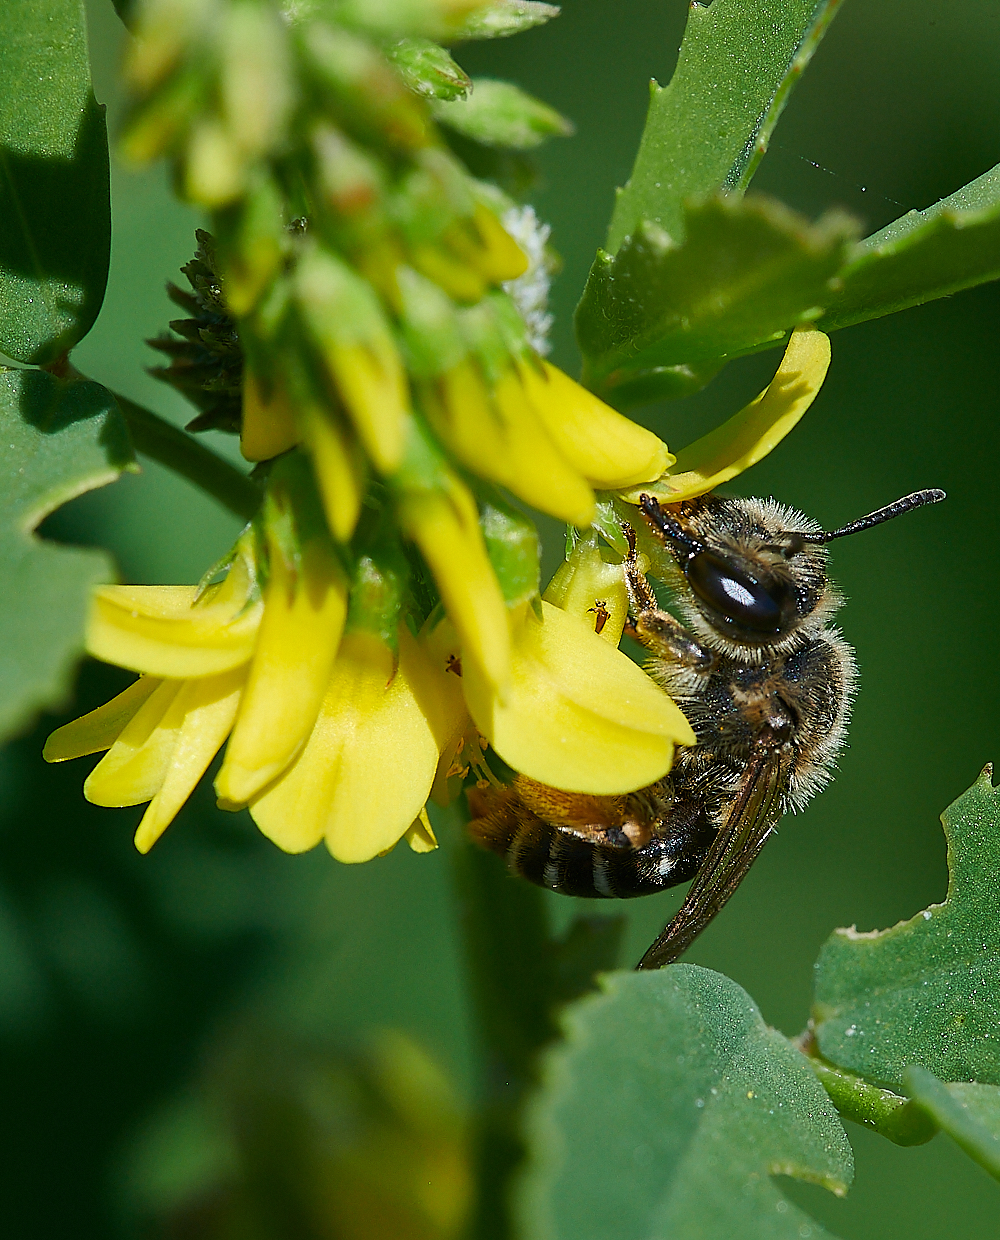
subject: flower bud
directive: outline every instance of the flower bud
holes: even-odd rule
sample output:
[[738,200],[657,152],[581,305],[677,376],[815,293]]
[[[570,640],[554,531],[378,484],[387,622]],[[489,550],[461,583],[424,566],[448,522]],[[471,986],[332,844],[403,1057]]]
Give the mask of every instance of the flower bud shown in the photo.
[[189,46],[203,39],[218,17],[219,5],[217,0],[145,0],[141,8],[134,40],[129,40],[124,66],[126,79],[136,89],[147,92],[158,86],[176,65]]
[[187,197],[205,207],[215,208],[227,205],[239,196],[245,187],[247,168],[245,154],[219,119],[204,115],[193,127],[189,136],[185,153],[184,188]]
[[386,47],[385,54],[397,71],[407,87],[417,95],[430,99],[450,100],[465,97],[471,88],[471,80],[446,50],[436,43],[424,38],[405,38]]
[[238,206],[234,218],[228,221],[225,233],[220,232],[220,249],[224,264],[222,272],[227,308],[238,318],[248,315],[279,273],[287,244],[287,234],[284,226],[281,196],[270,177],[261,177]]
[[288,51],[285,25],[274,10],[262,4],[240,3],[227,6],[219,37],[220,71],[219,86],[224,124],[231,138],[248,157],[259,157],[269,152],[283,139],[292,104],[292,67]]
[[240,447],[242,455],[249,461],[270,460],[294,446],[301,438],[300,428],[288,393],[275,377],[267,380],[258,375],[247,357],[244,371]]
[[437,101],[431,106],[435,119],[465,137],[486,146],[525,150],[532,150],[553,136],[570,136],[574,130],[573,125],[548,105],[526,93],[512,83],[485,78],[473,79],[473,87],[468,97],[451,101]]
[[202,108],[206,93],[206,84],[202,73],[195,66],[183,66],[151,96],[130,111],[121,140],[120,148],[123,159],[128,163],[141,164],[149,162],[172,149]]
[[412,422],[403,467],[391,481],[401,527],[417,545],[432,574],[446,610],[460,636],[464,651],[480,666],[485,682],[502,692],[509,676],[509,635],[505,602],[486,550],[475,501],[469,491],[450,470],[427,435]]
[[367,451],[378,469],[389,473],[400,464],[409,403],[406,378],[393,338],[377,297],[370,285],[335,255],[314,246],[301,256],[295,275],[296,299],[306,324],[333,381]]
[[360,212],[371,212],[383,191],[384,171],[370,155],[330,125],[320,125],[313,133],[312,144],[321,188],[330,207],[343,215],[352,216]]

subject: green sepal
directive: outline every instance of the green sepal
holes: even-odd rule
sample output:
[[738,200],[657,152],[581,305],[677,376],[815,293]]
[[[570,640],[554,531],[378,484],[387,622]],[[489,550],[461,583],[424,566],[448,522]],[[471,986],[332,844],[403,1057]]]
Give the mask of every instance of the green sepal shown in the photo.
[[766,150],[770,135],[793,87],[806,66],[838,6],[840,0],[713,0],[712,4],[692,3],[675,71],[667,88],[652,82],[649,112],[631,178],[617,198],[606,247],[613,254],[645,219],[659,225],[676,242],[684,236],[683,206],[688,200],[721,190],[742,193]]
[[[333,549],[343,563],[343,551],[330,536],[328,526],[316,484],[311,462],[303,451],[296,449],[279,457],[270,464],[264,501],[255,522],[261,534],[258,545],[267,554],[277,552],[282,558],[289,572],[294,575],[300,566],[304,544],[319,540]],[[269,572],[266,563],[260,566],[262,583],[266,582]]]
[[592,269],[575,318],[577,338],[584,357],[583,383],[617,407],[698,389],[731,357],[779,344],[796,324],[814,319],[833,294],[831,284],[844,262],[858,232],[853,220],[839,212],[829,212],[814,224],[772,199],[722,196],[686,206],[684,243],[677,244],[656,224],[646,221],[614,256],[601,251]]
[[435,120],[465,137],[486,146],[525,150],[533,149],[552,137],[572,135],[573,125],[548,105],[526,93],[512,83],[486,78],[475,78],[472,84],[472,91],[466,98],[434,102],[431,106]]
[[767,1028],[751,998],[734,982],[716,973],[687,964],[656,971],[613,974],[602,979],[602,991],[568,1008],[563,1019],[565,1039],[543,1059],[542,1086],[528,1112],[529,1158],[516,1204],[522,1234],[556,1240],[648,1240],[652,1236],[683,1240],[796,1240],[819,1227],[786,1198],[771,1177],[776,1172],[817,1183],[843,1195],[854,1175],[850,1147],[834,1108],[801,1053],[778,1032]]
[[491,4],[477,10],[451,37],[451,41],[488,39],[509,36],[545,23],[560,14],[559,6],[532,0],[496,0]]
[[7,736],[26,725],[37,710],[59,706],[69,690],[72,670],[83,649],[84,629],[93,585],[114,580],[116,573],[109,555],[97,549],[60,546],[32,534],[45,516],[75,496],[113,481],[125,470],[135,469],[129,436],[112,394],[98,384],[80,380],[62,381],[43,371],[7,369],[0,371],[0,433],[4,449],[0,462],[0,579],[3,583],[0,617],[0,736]]
[[816,965],[814,1017],[816,1043],[824,1059],[892,1089],[901,1088],[907,1067],[917,1062],[945,1081],[965,1080],[1000,1085],[1000,1035],[996,1014],[1000,1006],[1000,793],[991,786],[991,768],[987,767],[976,784],[945,811],[942,820],[948,844],[949,883],[947,899],[886,930],[860,934],[853,929],[836,931],[824,945]]
[[531,520],[504,500],[495,488],[477,484],[475,488],[479,501],[481,526],[488,555],[502,590],[505,601],[510,608],[539,596],[540,544],[537,529]]
[[352,551],[356,557],[351,586],[346,626],[348,631],[361,631],[373,634],[392,650],[397,650],[399,618],[408,592],[410,569],[395,527],[390,506],[381,505],[377,507],[364,507],[352,544]]
[[104,108],[96,103],[91,86],[84,6],[81,0],[32,0],[11,5],[4,18],[5,46],[0,62],[0,295],[0,352],[19,361],[41,365],[51,363],[76,345],[92,327],[104,298],[110,258],[111,229],[108,144]]
[[950,1136],[963,1151],[996,1179],[1000,1180],[1000,1090],[997,1086],[963,1082],[945,1084],[924,1068],[913,1064],[904,1075],[904,1082],[913,1099],[913,1104],[921,1108],[929,1120]]
[[472,88],[471,80],[445,49],[428,39],[411,38],[401,40],[384,48],[385,55],[394,66],[407,87],[416,94],[427,99],[446,100],[464,99]]
[[911,211],[864,240],[840,276],[841,286],[816,326],[827,332],[918,305],[1000,277],[1000,164],[927,210]]

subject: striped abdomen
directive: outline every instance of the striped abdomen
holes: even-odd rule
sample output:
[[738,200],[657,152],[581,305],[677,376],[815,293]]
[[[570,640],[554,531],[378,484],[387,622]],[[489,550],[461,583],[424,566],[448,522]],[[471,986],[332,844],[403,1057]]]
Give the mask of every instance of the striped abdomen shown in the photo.
[[[595,898],[627,898],[650,894],[689,880],[699,867],[715,833],[698,805],[672,805],[668,816],[637,831],[626,798],[600,798],[558,794],[558,806],[543,818],[526,805],[522,785],[500,792],[490,790],[470,796],[476,816],[468,830],[477,842],[504,857],[511,872],[536,884],[566,895]],[[561,821],[546,821],[551,815]]]

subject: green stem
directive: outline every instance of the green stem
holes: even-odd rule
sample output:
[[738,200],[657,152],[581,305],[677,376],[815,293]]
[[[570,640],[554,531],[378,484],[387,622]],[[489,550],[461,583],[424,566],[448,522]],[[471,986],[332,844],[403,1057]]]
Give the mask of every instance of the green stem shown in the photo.
[[482,850],[463,838],[454,849],[454,879],[464,936],[471,996],[481,1049],[481,1102],[477,1152],[479,1196],[471,1234],[478,1240],[508,1240],[515,1232],[508,1198],[511,1179],[525,1153],[519,1122],[525,1098],[535,1081],[538,1050],[556,1035],[552,1017],[554,982],[552,956],[542,890],[511,879],[501,859]]
[[855,1075],[826,1063],[815,1054],[812,1040],[806,1037],[799,1046],[841,1116],[854,1122],[873,1129],[897,1145],[908,1146],[926,1143],[936,1134],[938,1127],[922,1108],[910,1099],[874,1085]]
[[259,507],[263,495],[257,485],[232,465],[205,447],[191,436],[149,410],[117,393],[113,393],[126,421],[136,450],[184,477],[208,494],[244,521],[252,519]]

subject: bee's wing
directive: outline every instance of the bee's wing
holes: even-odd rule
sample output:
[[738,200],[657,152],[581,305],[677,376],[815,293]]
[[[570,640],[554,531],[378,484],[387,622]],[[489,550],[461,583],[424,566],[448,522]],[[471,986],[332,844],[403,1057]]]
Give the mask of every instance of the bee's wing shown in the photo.
[[751,759],[738,797],[700,867],[680,909],[643,956],[636,968],[649,969],[661,967],[674,961],[682,954],[722,908],[744,878],[782,814],[782,794],[787,785],[789,763],[776,753],[768,752]]

